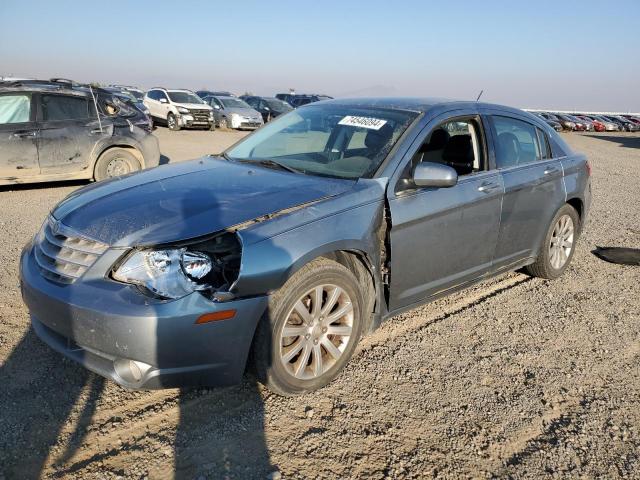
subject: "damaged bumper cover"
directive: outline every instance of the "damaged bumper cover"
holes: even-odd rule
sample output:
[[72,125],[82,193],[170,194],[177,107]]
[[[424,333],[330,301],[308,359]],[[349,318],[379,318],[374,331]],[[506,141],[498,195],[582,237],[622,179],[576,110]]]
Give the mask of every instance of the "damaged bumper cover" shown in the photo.
[[[266,309],[268,296],[257,296],[220,303],[210,300],[197,292],[177,300],[169,301],[143,297],[135,287],[104,279],[104,271],[122,255],[122,250],[114,249],[107,251],[85,274],[82,281],[69,285],[56,284],[43,277],[35,260],[33,245],[28,245],[22,252],[20,271],[20,283],[24,300],[29,309],[35,333],[49,346],[92,371],[130,388],[148,389],[198,385],[221,386],[238,383],[242,377],[256,325]],[[201,324],[195,324],[202,315],[230,310],[235,311],[233,318]]]

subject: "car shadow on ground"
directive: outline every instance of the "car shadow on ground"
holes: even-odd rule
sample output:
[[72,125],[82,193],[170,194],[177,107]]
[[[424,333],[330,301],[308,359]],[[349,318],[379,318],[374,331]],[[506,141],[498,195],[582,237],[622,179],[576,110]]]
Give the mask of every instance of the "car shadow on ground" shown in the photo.
[[636,149],[640,148],[640,136],[633,136],[611,135],[603,135],[583,134],[583,136],[606,141],[613,142],[619,144],[619,147],[626,148],[632,148]]
[[[0,431],[0,474],[4,474],[5,478],[40,478],[44,469],[50,464],[55,468],[71,458],[82,443],[104,387],[104,379],[92,374],[78,365],[62,359],[60,355],[50,349],[39,340],[33,330],[29,329],[0,369]],[[74,409],[79,409],[78,420],[70,431],[63,428]],[[63,448],[59,449],[52,456],[52,450],[64,436]]]
[[159,165],[165,165],[170,163],[170,157],[167,156],[161,153],[159,161]]
[[19,183],[8,185],[0,185],[0,192],[17,191],[23,191],[27,190],[32,191],[63,187],[74,187],[78,188],[87,185],[92,182],[89,180],[69,180],[65,181],[48,182],[32,183]]

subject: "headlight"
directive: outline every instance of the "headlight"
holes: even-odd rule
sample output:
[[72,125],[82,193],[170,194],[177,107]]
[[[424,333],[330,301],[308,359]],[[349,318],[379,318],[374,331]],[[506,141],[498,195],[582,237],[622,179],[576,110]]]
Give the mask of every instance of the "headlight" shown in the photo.
[[173,249],[136,251],[129,255],[113,274],[114,279],[123,282],[139,285],[162,297],[175,299],[183,297],[195,291],[207,289],[209,285],[202,280],[212,269],[212,259],[207,255],[201,252],[189,251],[185,248]]
[[188,109],[184,107],[178,107],[177,109],[179,113],[187,114],[190,113]]

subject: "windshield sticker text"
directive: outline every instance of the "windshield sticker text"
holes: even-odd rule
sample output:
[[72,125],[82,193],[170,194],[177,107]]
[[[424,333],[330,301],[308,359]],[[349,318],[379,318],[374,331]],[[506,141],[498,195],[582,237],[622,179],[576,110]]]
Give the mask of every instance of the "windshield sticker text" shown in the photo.
[[365,128],[374,130],[378,130],[388,122],[385,120],[370,117],[356,116],[346,116],[337,123],[340,125],[345,125],[349,126]]

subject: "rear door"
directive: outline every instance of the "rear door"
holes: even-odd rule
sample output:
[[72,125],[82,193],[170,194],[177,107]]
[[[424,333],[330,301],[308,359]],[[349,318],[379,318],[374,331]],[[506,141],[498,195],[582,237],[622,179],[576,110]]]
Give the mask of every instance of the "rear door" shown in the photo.
[[535,256],[550,223],[555,213],[565,201],[565,191],[563,181],[563,169],[559,158],[554,158],[550,148],[548,138],[543,128],[525,118],[510,112],[495,111],[490,114],[493,136],[495,140],[496,164],[501,174],[505,189],[499,235],[495,256],[495,268],[504,267]]
[[[395,192],[388,193],[391,222],[391,234],[390,310],[397,310],[422,302],[429,297],[480,277],[490,269],[498,236],[503,188],[500,173],[489,167],[486,128],[476,112],[467,114],[460,110],[454,117],[443,115],[429,124],[418,142],[409,152],[411,160],[395,187]],[[413,187],[407,181],[416,164],[423,161],[448,164],[458,171],[458,183],[448,188],[425,188]]]
[[20,179],[39,174],[37,143],[37,126],[35,122],[35,111],[32,94],[28,92],[13,92],[0,94],[0,179]]
[[[74,95],[46,92],[39,95],[39,105],[38,122],[39,126],[38,147],[40,168],[42,174],[73,174],[86,171],[91,162],[91,154],[97,141],[109,135],[110,129],[105,127],[101,129],[92,100],[84,95]],[[93,173],[87,172],[87,178]]]

